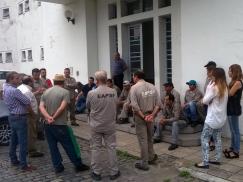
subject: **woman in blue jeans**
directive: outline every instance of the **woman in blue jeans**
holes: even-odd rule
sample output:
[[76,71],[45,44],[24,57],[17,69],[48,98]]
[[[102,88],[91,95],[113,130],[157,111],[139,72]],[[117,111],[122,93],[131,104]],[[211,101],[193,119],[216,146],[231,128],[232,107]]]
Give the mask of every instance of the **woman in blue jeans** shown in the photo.
[[[208,105],[207,115],[205,121],[204,127],[202,132],[201,139],[202,154],[203,159],[201,163],[197,163],[196,162],[195,167],[202,168],[209,168],[209,163],[211,164],[220,165],[221,156],[222,150],[222,145],[221,138],[222,128],[224,125],[226,121],[227,117],[227,109],[228,91],[227,87],[225,71],[221,68],[216,68],[213,73],[212,80],[207,87],[205,95],[202,102],[207,105]],[[215,144],[216,153],[215,158],[214,160],[209,160],[209,142],[208,142],[211,137],[213,137]]]
[[229,84],[229,97],[227,107],[227,112],[228,118],[231,134],[231,146],[229,149],[225,149],[223,152],[226,158],[230,158],[231,159],[235,158],[239,158],[240,144],[240,140],[239,121],[239,117],[242,113],[241,108],[241,103],[240,105],[241,99],[243,86],[242,79],[242,71],[241,66],[237,64],[232,64],[229,68],[228,74],[231,79],[230,83]]

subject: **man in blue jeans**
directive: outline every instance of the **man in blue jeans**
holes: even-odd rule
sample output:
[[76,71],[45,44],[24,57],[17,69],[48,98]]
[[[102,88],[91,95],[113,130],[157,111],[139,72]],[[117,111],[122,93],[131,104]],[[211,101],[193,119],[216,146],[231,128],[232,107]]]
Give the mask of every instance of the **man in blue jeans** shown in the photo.
[[68,113],[67,107],[70,101],[70,96],[69,91],[63,88],[65,79],[63,75],[56,75],[54,79],[54,87],[48,89],[44,93],[41,98],[40,107],[39,107],[41,112],[45,118],[45,128],[46,136],[48,143],[51,155],[53,165],[57,174],[63,171],[64,167],[62,163],[62,157],[58,148],[57,144],[60,142],[69,158],[75,167],[76,171],[82,171],[87,170],[90,168],[83,164],[80,156],[78,156],[75,150],[75,147],[70,136],[68,129],[67,122],[68,120],[67,115],[67,111]]
[[184,101],[183,111],[187,119],[192,126],[196,126],[198,123],[197,103],[201,100],[203,96],[201,92],[197,87],[197,84],[195,80],[191,80],[185,83],[189,86],[189,89],[186,91]]
[[[9,153],[12,166],[13,165],[20,165],[22,170],[25,171],[31,171],[35,169],[34,167],[27,164],[26,155],[27,157],[27,145],[28,147],[27,140],[28,136],[27,121],[27,114],[28,112],[32,113],[33,112],[30,106],[30,100],[17,89],[17,87],[20,83],[20,78],[18,73],[16,72],[10,72],[9,74],[8,72],[6,79],[6,83],[4,87],[4,93],[3,98],[6,105],[7,105],[10,112],[9,121],[11,128],[11,134],[10,149]],[[19,161],[16,154],[16,152],[17,146],[19,143]]]

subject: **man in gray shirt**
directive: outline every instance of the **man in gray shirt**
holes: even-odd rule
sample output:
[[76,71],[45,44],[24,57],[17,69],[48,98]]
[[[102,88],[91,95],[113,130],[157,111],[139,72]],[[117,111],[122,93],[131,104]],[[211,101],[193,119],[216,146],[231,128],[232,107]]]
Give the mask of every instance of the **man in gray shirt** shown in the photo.
[[158,157],[154,152],[153,145],[153,121],[160,107],[160,101],[158,93],[154,85],[149,83],[144,80],[145,76],[144,71],[136,71],[133,76],[133,80],[136,84],[132,86],[130,93],[131,103],[135,116],[134,117],[136,128],[136,132],[138,139],[141,151],[141,160],[135,164],[135,167],[142,170],[149,170],[148,164],[154,164]]
[[60,142],[69,158],[75,167],[77,172],[87,170],[90,168],[83,164],[80,156],[78,156],[75,150],[75,146],[71,138],[67,124],[68,119],[67,116],[67,108],[70,101],[70,96],[69,91],[63,88],[65,79],[63,75],[55,75],[54,82],[54,87],[47,89],[41,97],[41,100],[39,108],[45,119],[45,125],[44,125],[46,136],[50,151],[53,165],[57,174],[63,171],[64,167],[62,163],[62,158],[57,144]]
[[89,118],[89,122],[91,129],[91,162],[92,170],[91,177],[95,180],[101,180],[102,166],[100,160],[103,156],[101,152],[103,144],[101,143],[104,139],[105,147],[108,153],[109,161],[110,179],[114,180],[120,176],[120,172],[118,168],[117,158],[116,153],[116,136],[115,132],[116,114],[117,98],[117,94],[115,90],[106,86],[107,77],[107,73],[104,71],[97,71],[95,74],[95,78],[97,82],[97,88],[89,92],[86,101],[86,106],[89,111],[90,109]]

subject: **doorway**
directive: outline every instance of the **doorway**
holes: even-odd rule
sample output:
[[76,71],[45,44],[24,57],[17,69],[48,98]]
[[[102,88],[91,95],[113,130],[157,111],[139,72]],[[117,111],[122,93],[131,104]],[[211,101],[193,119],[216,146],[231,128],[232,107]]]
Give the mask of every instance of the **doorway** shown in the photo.
[[154,84],[154,45],[153,26],[153,22],[154,21],[151,20],[147,21],[143,21],[145,22],[131,24],[128,26],[129,46],[129,60],[130,60],[129,64],[130,76],[135,71],[139,69],[142,69],[145,73],[145,80],[149,82]]

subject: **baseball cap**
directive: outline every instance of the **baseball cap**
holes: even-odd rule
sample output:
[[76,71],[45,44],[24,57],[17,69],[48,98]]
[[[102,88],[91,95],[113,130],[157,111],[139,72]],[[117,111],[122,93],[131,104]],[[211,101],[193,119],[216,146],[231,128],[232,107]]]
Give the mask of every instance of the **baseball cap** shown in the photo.
[[126,86],[130,85],[130,82],[128,80],[124,80],[126,81],[123,81],[123,85]]
[[217,66],[215,62],[214,61],[210,61],[203,67],[216,67]]
[[172,82],[167,82],[163,84],[163,86],[167,87],[171,86],[169,87],[174,87]]
[[197,85],[197,82],[195,80],[191,80],[185,83],[188,85]]

